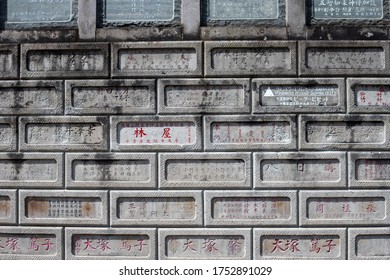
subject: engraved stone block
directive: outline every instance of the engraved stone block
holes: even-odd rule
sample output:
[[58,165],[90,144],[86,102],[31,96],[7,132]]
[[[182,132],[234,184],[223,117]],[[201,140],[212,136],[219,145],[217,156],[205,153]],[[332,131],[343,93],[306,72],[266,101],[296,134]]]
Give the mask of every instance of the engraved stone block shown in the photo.
[[[0,117],[0,151],[16,151],[16,133],[16,118],[14,117]],[[1,98],[1,93],[0,96]]]
[[57,260],[62,259],[62,228],[44,227],[0,227],[0,259],[5,260]]
[[51,153],[40,154],[36,153],[25,153],[21,154],[17,153],[0,153],[0,187],[5,188],[12,187],[16,187],[20,188],[24,187],[29,188],[33,187],[36,188],[48,188],[63,187],[62,171],[63,169],[63,158],[62,154],[58,153],[53,154]]
[[18,56],[18,46],[16,45],[1,45],[0,48],[0,78],[18,78],[18,65],[19,61]]
[[206,76],[248,76],[259,75],[263,76],[282,75],[289,76],[296,75],[296,43],[283,41],[273,42],[250,41],[240,42],[225,42],[205,42],[205,65]]
[[[0,190],[0,223],[1,225],[8,224],[16,224],[16,199],[17,191],[15,190]],[[1,250],[1,245],[0,248]]]
[[156,234],[155,229],[124,229],[102,228],[95,228],[91,229],[87,228],[66,228],[65,231],[65,259],[70,260],[92,260],[101,259],[120,260],[118,259],[126,260],[130,259],[137,260],[152,260],[156,259]]
[[349,259],[354,260],[390,260],[390,228],[351,228],[348,230],[349,242],[348,250],[349,254]]
[[185,226],[202,225],[203,221],[202,192],[172,191],[163,191],[157,192],[147,191],[138,192],[134,191],[128,192],[111,191],[111,226],[138,226],[142,225],[149,226],[163,225],[170,226]]
[[390,191],[320,191],[301,191],[299,199],[300,203],[300,225],[351,225],[355,226],[364,225],[382,225],[389,224],[390,220]]
[[294,191],[266,191],[247,192],[237,191],[228,192],[214,191],[205,191],[205,224],[208,226],[252,226],[297,225],[297,193]]
[[254,259],[265,259],[280,260],[297,259],[316,260],[320,259],[325,260],[345,260],[347,243],[345,229],[260,229],[254,229]]
[[19,193],[19,216],[20,224],[62,225],[107,225],[108,221],[108,204],[107,191],[45,191],[21,190]]
[[66,86],[65,106],[67,114],[148,114],[152,114],[156,113],[156,103],[155,80],[150,80],[74,80],[65,82]]
[[178,79],[174,80],[168,79],[158,80],[159,108],[159,113],[185,114],[192,113],[250,113],[249,101],[250,89],[249,79]]
[[335,188],[342,188],[347,186],[346,176],[346,154],[339,152],[322,152],[288,153],[283,152],[279,153],[254,153],[255,188]]
[[188,259],[224,259],[247,260],[251,258],[251,246],[252,246],[250,229],[217,229],[213,230],[201,229],[159,229],[159,259],[163,260]]
[[111,117],[111,149],[115,151],[154,150],[198,150],[202,147],[201,130],[201,119],[198,117],[188,116],[162,117],[158,116],[136,117],[121,117]]
[[253,113],[289,113],[293,112],[320,113],[326,113],[345,112],[345,92],[344,79],[279,79],[253,79],[252,96]]
[[317,41],[301,41],[299,44],[299,53],[300,57],[299,74],[307,76],[315,76],[319,75],[330,76],[343,76],[347,75],[360,76],[364,75],[371,76],[383,76],[388,75],[390,71],[389,64],[389,46],[387,42],[381,41],[362,41],[358,42],[354,41],[335,41],[331,42]]
[[20,122],[19,131],[19,144],[21,150],[48,151],[54,150],[67,151],[77,151],[81,150],[88,151],[102,151],[108,149],[108,118],[104,117],[21,117],[19,121]]
[[202,46],[201,42],[136,42],[132,43],[112,43],[112,77],[132,77],[173,76],[177,75],[192,76],[198,76],[202,75]]
[[375,150],[388,149],[390,142],[390,117],[387,115],[361,115],[357,116],[349,115],[329,115],[325,116],[317,115],[301,115],[299,123],[300,135],[300,149],[326,150],[360,150],[364,149]]
[[296,139],[297,137],[295,116],[287,115],[272,116],[270,115],[264,115],[260,116],[205,116],[205,144],[206,150],[278,150],[282,149],[289,150],[296,149],[297,144]]
[[21,76],[24,78],[50,78],[54,77],[65,78],[81,78],[86,77],[90,78],[99,77],[108,77],[108,63],[109,57],[108,44],[103,43],[85,44],[74,43],[62,44],[53,43],[51,44],[25,44],[21,46],[22,59],[21,66]]
[[174,153],[159,154],[160,168],[160,188],[189,188],[193,189],[200,188],[251,188],[251,160],[250,153],[186,153],[184,154]]
[[82,189],[89,188],[124,188],[128,189],[143,188],[156,188],[156,155],[144,153],[140,154],[134,153],[130,154],[126,153],[114,154],[66,154],[66,187]]

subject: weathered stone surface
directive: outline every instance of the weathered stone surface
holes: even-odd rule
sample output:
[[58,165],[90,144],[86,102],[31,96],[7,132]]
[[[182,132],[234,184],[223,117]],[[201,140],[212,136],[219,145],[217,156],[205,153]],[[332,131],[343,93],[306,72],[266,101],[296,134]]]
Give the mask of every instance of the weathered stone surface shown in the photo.
[[348,258],[352,260],[390,260],[390,228],[350,228],[348,231],[349,240],[348,253],[349,251]]
[[[0,223],[1,225],[8,224],[16,224],[16,208],[17,202],[16,200],[17,190],[0,190]],[[1,245],[0,248],[1,250]]]
[[19,54],[18,47],[17,45],[9,45],[5,44],[0,46],[0,78],[18,78],[18,72],[19,74],[18,67],[19,60],[18,58]]
[[0,151],[16,151],[16,121],[16,117],[0,117]]
[[196,225],[201,226],[203,222],[202,192],[171,191],[163,191],[157,192],[153,191],[131,192],[126,192],[112,191],[110,194],[111,199],[110,203],[111,207],[111,226],[151,225],[154,226],[160,225],[169,226],[189,226]]
[[313,17],[316,19],[363,19],[361,20],[370,19],[379,19],[383,18],[384,13],[383,8],[383,0],[359,1],[349,1],[347,5],[345,2],[339,1],[312,0],[314,8],[313,11]]
[[347,243],[345,229],[333,229],[254,229],[254,259],[276,259],[280,260],[295,259],[304,259],[308,260],[313,259],[332,259],[345,260]]
[[347,186],[346,165],[346,154],[339,152],[314,152],[296,153],[281,152],[279,153],[254,153],[255,188],[319,188],[342,188]]
[[250,236],[250,229],[220,229],[216,230],[194,229],[159,229],[159,259],[163,260],[186,259],[232,259],[243,260],[251,258],[251,252],[252,242]]

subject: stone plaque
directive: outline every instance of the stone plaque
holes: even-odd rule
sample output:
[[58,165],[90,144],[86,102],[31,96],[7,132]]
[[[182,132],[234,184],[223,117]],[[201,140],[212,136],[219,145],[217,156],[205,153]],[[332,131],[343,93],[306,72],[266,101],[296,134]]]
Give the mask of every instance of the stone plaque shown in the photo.
[[346,187],[346,161],[345,154],[337,152],[315,153],[255,153],[255,188],[283,188],[288,187],[292,188],[315,187],[320,187],[324,188],[333,187]]
[[112,114],[154,114],[156,111],[156,103],[155,80],[122,80],[108,81],[94,80],[82,81],[74,80],[72,81],[66,81],[66,112],[72,114],[99,114],[103,113]]
[[170,80],[166,79],[158,81],[159,107],[159,113],[171,113],[175,114],[184,113],[223,113],[227,110],[231,113],[249,113],[249,89],[250,91],[249,79],[186,79]]
[[7,1],[7,23],[45,23],[66,22],[70,22],[72,19],[72,0],[38,0],[40,1],[32,0],[14,0],[12,1]]
[[5,260],[9,259],[28,260],[34,260],[43,259],[47,260],[62,259],[62,228],[44,228],[36,227],[32,228],[28,227],[2,227],[0,231],[0,259]]
[[191,117],[178,117],[111,117],[112,129],[112,140],[111,144],[113,150],[162,150],[199,150],[201,147],[201,121],[199,117]]
[[318,191],[314,192],[306,191],[301,191],[300,195],[301,225],[379,225],[388,224],[390,220],[390,214],[389,206],[390,192],[386,191],[325,191]]
[[128,188],[155,188],[156,157],[155,154],[138,154],[134,153],[130,154],[124,153],[119,154],[66,154],[67,163],[66,184],[67,188]]
[[159,259],[167,260],[180,259],[250,259],[251,255],[251,249],[250,230],[242,229],[237,229],[231,230],[227,229],[215,230],[206,230],[202,229],[196,230],[183,230],[159,229],[160,253]]
[[363,20],[368,19],[383,19],[383,0],[371,0],[365,1],[361,0],[357,1],[349,0],[342,1],[332,0],[313,0],[313,17],[316,19],[359,19]]
[[209,10],[208,14],[208,19],[213,20],[240,20],[263,19],[277,19],[279,16],[279,0],[226,0],[206,0],[209,2],[207,3]]
[[0,48],[0,78],[18,78],[18,46],[16,45],[1,45]]
[[268,75],[296,75],[296,66],[295,42],[280,42],[276,43],[264,42],[205,42],[205,54],[206,76],[217,76]]
[[175,0],[109,0],[105,0],[105,19],[109,22],[124,22],[163,21],[170,21],[174,19],[175,13]]
[[388,228],[357,228],[355,229],[349,229],[349,259],[356,260],[390,260],[390,233]]
[[16,197],[17,191],[15,190],[0,190],[0,223],[1,225],[8,224],[16,224]]
[[0,196],[0,221],[4,219],[4,218],[8,218],[10,216],[11,202],[9,197],[7,196]]
[[308,259],[324,259],[333,260],[337,259],[342,260],[346,260],[346,234],[345,229],[275,229],[271,230],[259,229],[254,230],[255,239],[255,259]]
[[95,229],[83,228],[65,228],[66,242],[66,254],[65,258],[68,260],[95,259],[133,259],[144,260],[149,259],[154,260],[156,256],[156,252],[155,248],[156,244],[156,234],[154,229],[107,229],[99,228]]
[[[0,117],[0,151],[15,151],[16,149],[16,118],[14,117]],[[1,93],[0,96],[1,98]]]
[[20,211],[20,224],[27,224],[62,225],[77,225],[81,224],[90,225],[105,225],[108,219],[107,214],[107,192],[101,191],[96,191],[92,192],[82,191],[29,191],[26,190],[19,193]]

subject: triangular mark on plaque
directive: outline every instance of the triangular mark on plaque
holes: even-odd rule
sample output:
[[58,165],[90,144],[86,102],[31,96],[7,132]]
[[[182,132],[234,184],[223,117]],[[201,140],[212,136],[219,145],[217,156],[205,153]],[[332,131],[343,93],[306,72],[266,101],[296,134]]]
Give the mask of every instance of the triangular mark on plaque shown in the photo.
[[274,96],[274,95],[271,89],[270,88],[269,86],[264,95],[265,97],[270,96]]

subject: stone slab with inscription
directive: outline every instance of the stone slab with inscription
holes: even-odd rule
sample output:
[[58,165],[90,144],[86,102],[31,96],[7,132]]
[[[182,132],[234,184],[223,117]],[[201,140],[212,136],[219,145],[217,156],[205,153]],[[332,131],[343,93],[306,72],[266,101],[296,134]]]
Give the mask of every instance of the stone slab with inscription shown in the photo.
[[45,78],[108,78],[109,45],[105,43],[91,43],[87,44],[81,43],[69,43],[65,44],[55,43],[49,44],[22,44],[21,49],[21,77],[26,79]]
[[296,43],[284,41],[273,42],[249,41],[245,42],[241,41],[236,42],[222,41],[215,42],[209,41],[205,41],[205,72],[206,76],[249,76],[258,75],[265,76],[280,75],[289,76],[296,75]]
[[202,43],[196,41],[192,42],[145,42],[123,43],[112,43],[112,64],[111,73],[112,77],[140,77],[173,76],[177,75],[188,76],[198,76],[202,75]]
[[159,187],[165,189],[170,188],[177,189],[181,188],[185,189],[212,188],[251,188],[251,158],[250,153],[163,153],[159,153],[159,165],[160,169],[159,178]]
[[325,41],[301,41],[298,43],[299,49],[299,56],[300,60],[299,69],[299,75],[304,76],[343,76],[347,75],[356,76],[384,76],[389,75],[390,71],[389,50],[389,43],[382,41]]
[[26,190],[19,191],[19,223],[25,225],[71,225],[73,226],[82,224],[85,225],[107,225],[108,221],[108,191],[48,191]]
[[[17,140],[16,134],[17,136],[16,131],[17,129],[16,124],[17,120],[16,117],[0,117],[0,151],[16,151],[17,149],[16,138]],[[1,98],[1,93],[0,96]]]
[[305,150],[309,149],[316,150],[366,150],[387,150],[390,143],[390,117],[387,115],[362,115],[358,116],[348,115],[329,115],[325,116],[317,115],[301,115],[299,123],[300,131],[300,149]]
[[63,161],[63,155],[59,153],[47,153],[43,154],[33,153],[0,153],[0,188],[11,188],[15,187],[20,188],[56,188],[63,187],[62,171],[64,166]]
[[0,78],[10,79],[14,78],[18,78],[18,76],[19,70],[18,72],[19,56],[18,45],[12,45],[2,44],[0,47]]
[[129,192],[123,191],[110,191],[111,219],[111,226],[161,226],[201,226],[203,223],[203,200],[201,191],[161,191],[157,192],[153,191],[133,191]]
[[346,154],[341,152],[309,152],[299,153],[280,152],[276,153],[254,153],[254,160],[255,188],[314,188],[344,188],[347,186],[346,165]]
[[16,218],[16,210],[17,200],[16,202],[17,194],[17,190],[0,190],[0,223],[1,225],[10,224],[15,224],[17,223]]
[[39,151],[77,151],[81,150],[86,151],[103,151],[108,149],[108,118],[103,116],[99,117],[85,117],[21,117],[19,120],[19,140],[20,150],[24,151],[28,150]]
[[239,228],[235,229],[159,229],[159,260],[196,259],[202,260],[213,259],[247,260],[251,258],[252,249],[251,230],[249,229],[244,229]]
[[153,150],[189,150],[193,151],[200,150],[202,146],[201,131],[201,118],[197,116],[139,116],[133,117],[119,116],[117,117],[111,117],[111,150],[116,151]]
[[291,150],[296,149],[297,143],[297,139],[296,120],[295,116],[289,115],[283,115],[241,116],[235,115],[233,116],[205,116],[205,146],[206,150],[279,150]]
[[62,228],[49,227],[22,227],[0,227],[0,260],[57,260],[62,259],[62,251],[63,253],[62,245],[63,239]]
[[345,260],[347,256],[346,252],[347,248],[346,229],[337,229],[333,228],[327,229],[254,229],[254,259],[259,260],[286,260],[290,259],[323,260]]
[[344,79],[287,79],[276,78],[272,79],[252,79],[252,105],[254,113],[282,113],[301,112],[312,113],[316,112],[321,113],[330,113],[345,112],[345,92]]
[[297,191],[244,191],[222,191],[205,191],[205,226],[212,226],[282,226],[296,226],[298,221],[297,212]]
[[70,260],[94,260],[98,259],[111,260],[152,260],[156,259],[156,229],[145,229],[139,228],[135,229],[93,228],[65,228],[65,259]]
[[348,259],[353,260],[390,260],[390,228],[352,228],[348,229],[349,244],[348,253]]
[[346,225],[360,226],[375,225],[388,225],[390,221],[390,191],[379,191],[375,190],[365,191],[315,191],[301,191],[299,196],[300,206],[300,226],[323,225],[335,226]]
[[223,113],[228,110],[231,113],[250,113],[250,88],[249,79],[163,79],[158,81],[159,111],[160,114],[166,114],[211,113]]
[[68,153],[66,156],[66,187],[75,189],[106,188],[104,189],[121,188],[132,189],[143,188],[147,188],[151,189],[156,187],[156,155],[149,153],[124,153],[96,154],[92,153],[84,154],[72,154]]

